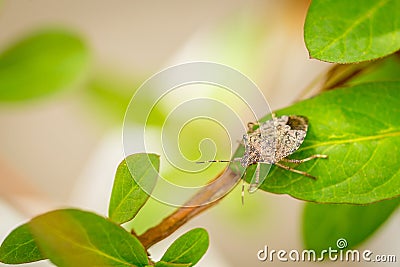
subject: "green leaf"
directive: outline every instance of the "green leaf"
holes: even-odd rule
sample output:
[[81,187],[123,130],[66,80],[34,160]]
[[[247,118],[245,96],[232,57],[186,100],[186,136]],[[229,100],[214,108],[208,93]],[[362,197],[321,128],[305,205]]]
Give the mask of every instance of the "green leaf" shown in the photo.
[[191,263],[184,264],[182,263],[172,263],[161,261],[160,261],[155,264],[155,267],[187,267],[191,266]]
[[139,153],[141,154],[134,154],[129,156],[118,166],[112,191],[109,208],[109,215],[110,219],[119,224],[132,220],[149,198],[149,194],[148,193],[152,191],[156,183],[158,177],[159,163],[159,155],[151,154]]
[[0,248],[0,262],[10,264],[16,264],[32,262],[41,260],[46,259],[41,254],[35,242],[34,238],[31,233],[27,224],[23,224],[12,231],[6,238],[3,242]]
[[[361,84],[353,87],[339,89],[323,93],[311,99],[299,102],[290,107],[278,111],[276,116],[293,114],[307,116],[309,120],[308,133],[302,145],[290,158],[299,159],[305,158],[314,154],[327,154],[329,159],[316,159],[297,165],[291,165],[296,169],[307,172],[318,178],[316,180],[285,170],[274,165],[259,189],[274,193],[287,194],[299,199],[310,201],[326,203],[342,203],[365,204],[395,197],[400,195],[400,174],[399,170],[400,162],[400,82],[395,82]],[[253,173],[248,170],[247,182]]]
[[66,31],[58,30],[49,30],[39,32],[18,42],[0,54],[0,101],[16,101],[29,99],[43,96],[68,87],[80,76],[87,65],[88,61],[88,49],[80,38],[76,35]]
[[346,63],[357,62],[379,58],[392,53],[400,49],[400,21],[398,18],[398,10],[400,10],[400,1],[396,0],[355,0],[353,1],[341,0],[312,1],[309,9],[305,23],[304,30],[305,42],[311,57],[325,61],[340,63]]
[[303,213],[303,233],[305,245],[307,249],[313,249],[318,252],[330,247],[337,249],[336,243],[338,239],[344,238],[347,242],[347,248],[353,248],[364,241],[370,236],[388,219],[395,209],[399,206],[400,198],[387,200],[364,206],[337,204],[323,204],[307,203]]
[[50,212],[39,216],[33,219],[29,222],[29,227],[42,254],[58,266],[146,266],[148,262],[146,251],[138,240],[121,227],[104,218],[92,213],[84,211],[72,209],[65,209]]
[[196,228],[186,233],[173,242],[173,244],[169,247],[164,255],[161,259],[162,262],[170,263],[183,264],[190,264],[187,266],[194,266],[201,258],[207,250],[209,243],[209,239],[208,234],[206,230],[201,228]]

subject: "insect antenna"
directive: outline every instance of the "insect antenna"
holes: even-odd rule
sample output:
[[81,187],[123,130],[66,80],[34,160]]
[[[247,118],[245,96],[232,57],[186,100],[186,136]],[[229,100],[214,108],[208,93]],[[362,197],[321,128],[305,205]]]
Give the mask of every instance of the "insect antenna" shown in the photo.
[[208,163],[224,162],[234,162],[231,160],[209,160],[205,161],[198,161],[196,162],[197,164]]
[[248,191],[250,192],[248,193],[253,193],[257,190],[260,183],[260,173],[261,163],[257,163],[256,171],[255,172],[255,176],[254,180],[252,179],[250,183]]
[[[241,160],[241,158],[235,158],[231,160],[215,160],[199,161],[195,162],[199,164],[206,163],[216,163],[220,162],[227,163],[237,162]],[[245,168],[244,174],[241,179],[242,179],[242,188],[241,193],[242,205],[244,205],[244,194],[245,182],[244,178],[246,175],[246,170]],[[239,174],[239,169],[237,169],[237,171]],[[237,168],[237,166],[235,167]]]

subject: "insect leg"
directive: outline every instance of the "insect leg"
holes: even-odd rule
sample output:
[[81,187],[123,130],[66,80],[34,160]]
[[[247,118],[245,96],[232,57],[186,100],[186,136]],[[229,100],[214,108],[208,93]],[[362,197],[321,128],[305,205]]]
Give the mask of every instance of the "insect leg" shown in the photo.
[[[244,171],[244,175],[241,177],[242,181],[242,188],[241,195],[242,201],[242,205],[244,205],[244,195],[245,179],[244,181],[246,174],[246,168]],[[236,165],[233,167],[237,170],[233,173],[236,173],[235,179],[236,178],[239,176],[240,176],[240,171],[237,165]],[[230,162],[237,162],[241,160],[241,158],[235,158]]]
[[292,159],[282,158],[281,161],[296,163],[301,163],[317,158],[328,158],[328,155],[319,154],[315,154],[311,156],[303,159]]
[[248,188],[249,193],[252,193],[256,191],[260,182],[260,163],[257,163],[257,164],[255,172],[255,179],[254,183],[252,180],[249,186],[249,190]]
[[244,205],[244,196],[245,180],[246,175],[247,167],[244,172],[244,174],[242,178],[242,188],[241,195],[242,201],[242,205]]
[[277,163],[273,163],[277,166],[284,169],[292,172],[297,173],[310,178],[316,180],[317,178],[313,176],[308,173],[303,171],[297,170],[288,166],[281,164],[279,162],[275,162]]

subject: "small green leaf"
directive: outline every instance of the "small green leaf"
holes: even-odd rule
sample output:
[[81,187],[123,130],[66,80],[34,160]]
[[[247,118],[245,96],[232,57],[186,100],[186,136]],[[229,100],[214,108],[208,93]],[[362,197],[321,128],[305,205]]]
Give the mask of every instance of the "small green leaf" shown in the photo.
[[34,238],[31,233],[27,224],[23,224],[12,231],[6,238],[3,242],[0,248],[0,262],[10,264],[17,264],[38,261],[45,259],[41,254],[35,242]]
[[399,206],[400,198],[387,200],[363,206],[336,204],[323,204],[307,203],[303,213],[303,233],[305,245],[307,249],[313,249],[318,252],[330,247],[337,249],[336,244],[337,240],[342,238],[347,241],[347,248],[353,248],[364,241],[370,236],[388,219],[395,209]]
[[400,49],[400,21],[398,18],[398,10],[400,10],[400,1],[396,0],[356,0],[352,1],[342,0],[326,0],[322,1],[312,1],[307,16],[304,29],[305,42],[311,57],[325,61],[340,63],[348,63],[364,61],[378,58],[392,53]]
[[129,156],[118,166],[112,191],[109,208],[109,215],[110,219],[119,224],[132,220],[144,204],[145,204],[149,197],[148,193],[152,191],[156,183],[158,177],[159,163],[159,155],[151,154],[139,153],[141,154],[134,154]]
[[138,240],[121,227],[104,218],[92,213],[84,211],[71,209],[53,211],[39,216],[31,220],[28,225],[42,254],[53,262],[57,266],[134,266],[146,266],[148,262],[146,251]]
[[56,30],[46,30],[21,40],[0,54],[0,101],[16,101],[29,99],[46,95],[68,87],[80,76],[87,65],[88,61],[88,49],[80,38],[76,35],[66,31]]
[[155,264],[155,267],[190,267],[191,265],[191,263],[186,264],[180,263],[172,263],[161,261],[160,261]]
[[197,228],[188,232],[181,236],[176,240],[173,243],[167,250],[163,257],[161,258],[161,262],[172,263],[187,264],[191,264],[188,266],[194,266],[201,258],[207,250],[209,243],[209,239],[207,231],[201,228]]
[[311,99],[299,102],[290,107],[278,111],[276,116],[293,114],[307,116],[309,120],[308,133],[303,143],[297,151],[288,158],[301,159],[316,154],[327,154],[329,159],[315,159],[292,167],[315,176],[316,180],[273,166],[260,189],[274,193],[287,194],[299,199],[310,201],[326,203],[340,203],[365,204],[396,197],[400,195],[400,174],[399,170],[400,162],[400,82],[395,82],[361,84],[353,87],[339,89],[323,93]]

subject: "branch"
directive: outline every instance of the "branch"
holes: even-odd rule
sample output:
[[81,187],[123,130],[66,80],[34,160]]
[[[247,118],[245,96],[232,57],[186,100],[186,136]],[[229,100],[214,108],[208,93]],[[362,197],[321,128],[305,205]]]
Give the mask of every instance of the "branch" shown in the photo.
[[344,86],[348,82],[354,78],[364,73],[370,72],[372,70],[382,63],[382,61],[367,61],[369,62],[364,62],[356,64],[345,64],[347,65],[339,64],[333,65],[326,74],[326,79],[324,83],[320,88],[320,92],[325,91],[332,90],[336,88]]
[[228,168],[209,184],[203,188],[188,201],[184,206],[179,208],[169,216],[165,218],[157,225],[149,229],[144,233],[138,237],[141,242],[146,249],[167,237],[192,218],[218,203],[237,183],[240,179],[240,176],[236,174]]
[[[335,64],[330,67],[326,72],[320,74],[302,91],[300,93],[296,99],[297,101],[320,93],[324,91],[332,90],[346,85],[350,81],[354,78],[364,74],[372,71],[380,65],[385,59],[380,60],[370,61],[365,62],[349,64]],[[396,53],[395,56],[400,55],[400,53]]]

